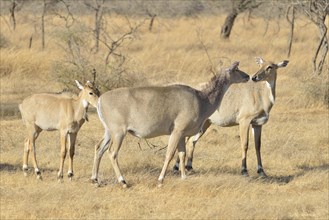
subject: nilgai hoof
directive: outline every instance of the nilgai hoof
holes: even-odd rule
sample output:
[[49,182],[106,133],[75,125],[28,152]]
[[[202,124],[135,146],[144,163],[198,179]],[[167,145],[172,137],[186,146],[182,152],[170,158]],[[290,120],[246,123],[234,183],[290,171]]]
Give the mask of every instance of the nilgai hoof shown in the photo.
[[173,174],[179,174],[179,167],[175,165],[173,168]]
[[98,183],[98,179],[96,178],[92,178],[90,179],[91,183],[95,184]]
[[73,172],[69,172],[68,175],[69,180],[72,181],[73,176],[74,176]]
[[128,186],[125,180],[121,181],[122,187],[125,188],[123,189],[128,188]]
[[241,172],[242,176],[247,177],[249,177],[248,170],[246,169],[242,169]]
[[186,164],[185,169],[188,171],[192,171],[193,169],[193,167],[191,166],[187,166]]
[[195,172],[192,166],[185,166],[186,171],[188,175],[191,175],[195,173]]
[[58,173],[58,182],[61,183],[63,182],[63,174],[62,173]]
[[26,178],[28,175],[28,168],[23,168],[23,173]]
[[158,188],[162,188],[163,186],[163,180],[159,180],[157,186]]
[[100,187],[100,182],[99,184],[98,179],[92,178],[90,180],[93,185],[97,188]]
[[23,166],[23,171],[25,178],[28,174],[28,167],[27,166]]
[[41,172],[38,170],[34,173],[36,173],[37,177],[38,180],[42,180]]
[[259,169],[257,172],[260,178],[267,178],[268,177],[264,171],[263,169]]

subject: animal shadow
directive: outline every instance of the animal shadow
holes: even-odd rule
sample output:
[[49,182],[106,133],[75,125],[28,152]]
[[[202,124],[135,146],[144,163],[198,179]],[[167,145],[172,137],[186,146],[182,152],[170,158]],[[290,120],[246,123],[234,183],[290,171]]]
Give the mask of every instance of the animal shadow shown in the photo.
[[[12,173],[19,172],[23,172],[22,169],[21,165],[19,164],[18,164],[0,163],[0,172],[7,172]],[[42,171],[40,172],[45,173],[50,173],[57,172],[57,170],[52,168],[44,168],[40,170]],[[27,172],[32,174],[34,171],[33,167],[29,167],[28,171]]]
[[323,165],[316,166],[312,166],[306,165],[298,166],[296,167],[302,171],[300,171],[292,175],[282,176],[269,176],[265,178],[255,177],[251,180],[262,181],[265,183],[276,183],[282,185],[287,184],[294,180],[296,178],[302,176],[304,176],[306,173],[314,171],[328,171],[329,169],[329,164],[321,164]]
[[21,171],[21,166],[18,164],[13,164],[15,165],[11,164],[5,163],[0,163],[0,171],[3,172],[14,172]]
[[258,177],[251,177],[251,181],[260,181],[264,183],[268,183],[271,184],[276,183],[274,184],[284,185],[289,183],[297,176],[295,175],[279,175],[281,176],[276,176]]
[[322,171],[329,170],[329,164],[323,164],[318,166],[314,166],[304,165],[298,166],[296,167],[300,169],[303,170],[304,173],[312,171],[318,170]]

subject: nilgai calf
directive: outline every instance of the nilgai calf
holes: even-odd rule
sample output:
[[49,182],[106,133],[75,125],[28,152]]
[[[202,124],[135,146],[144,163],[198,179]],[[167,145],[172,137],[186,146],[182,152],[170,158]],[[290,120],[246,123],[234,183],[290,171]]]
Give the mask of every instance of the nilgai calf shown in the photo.
[[[196,143],[208,128],[212,124],[224,127],[239,125],[242,153],[242,167],[241,174],[248,176],[247,163],[247,154],[249,138],[249,129],[251,124],[253,131],[257,160],[257,173],[264,178],[266,175],[263,168],[261,157],[261,136],[262,126],[268,121],[270,111],[274,103],[276,95],[275,93],[277,74],[277,69],[284,67],[286,67],[289,61],[284,60],[284,61],[278,63],[268,62],[260,58],[256,58],[256,62],[260,65],[260,69],[252,76],[252,80],[246,83],[243,83],[231,85],[224,95],[221,103],[218,108],[209,118],[204,124],[203,127],[199,133],[193,137],[189,138],[187,146],[187,163],[185,168],[188,170],[193,170],[192,166],[193,154]],[[179,164],[180,158],[178,158],[173,170],[178,171],[180,165]]]
[[[176,149],[178,148],[180,158],[183,162],[185,158],[185,138],[195,134],[199,131],[204,122],[218,107],[225,92],[232,83],[245,82],[249,80],[249,76],[238,69],[239,62],[234,62],[230,67],[212,78],[205,89],[200,91],[184,85],[159,86],[147,87],[121,88],[104,93],[99,99],[97,108],[99,117],[105,129],[105,133],[103,138],[95,147],[95,156],[91,180],[98,182],[98,174],[101,157],[106,150],[109,149],[110,155],[110,159],[118,180],[125,187],[127,186],[124,178],[121,173],[118,162],[118,153],[125,136],[128,132],[135,136],[142,138],[150,138],[162,135],[170,135],[164,164],[158,180],[160,187],[163,182],[168,165],[171,160]],[[181,169],[181,177],[185,179],[185,169]]]
[[66,145],[69,140],[69,163],[68,176],[71,180],[73,176],[73,158],[75,150],[75,141],[79,130],[87,118],[87,110],[89,103],[95,107],[96,107],[100,93],[89,80],[84,86],[76,80],[77,87],[81,90],[78,96],[74,94],[65,92],[65,93],[56,94],[44,93],[32,95],[23,100],[23,103],[19,105],[20,112],[27,128],[28,136],[25,141],[23,164],[23,170],[25,174],[28,169],[28,157],[31,150],[35,172],[38,178],[41,178],[41,173],[36,158],[36,147],[35,142],[42,130],[50,131],[59,130],[61,138],[61,158],[58,176],[59,180],[63,178],[63,168],[67,150]]

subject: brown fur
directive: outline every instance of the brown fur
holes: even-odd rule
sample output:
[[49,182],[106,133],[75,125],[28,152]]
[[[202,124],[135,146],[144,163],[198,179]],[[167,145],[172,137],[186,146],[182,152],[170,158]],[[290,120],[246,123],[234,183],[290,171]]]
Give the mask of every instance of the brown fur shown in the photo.
[[63,170],[64,160],[66,156],[66,144],[68,140],[70,144],[69,148],[70,154],[70,160],[68,173],[69,177],[73,177],[73,159],[75,148],[76,137],[79,130],[87,119],[87,110],[89,103],[96,106],[98,98],[98,90],[91,87],[89,83],[83,86],[78,82],[76,81],[78,86],[82,91],[77,95],[67,91],[55,94],[47,93],[35,94],[23,100],[23,103],[19,105],[20,112],[27,128],[28,136],[25,142],[23,162],[23,170],[26,171],[28,167],[28,162],[29,152],[32,151],[34,168],[38,178],[41,178],[41,174],[36,159],[36,150],[35,141],[42,130],[52,131],[53,130],[59,130],[61,135],[61,163],[58,175],[59,179],[63,177]]

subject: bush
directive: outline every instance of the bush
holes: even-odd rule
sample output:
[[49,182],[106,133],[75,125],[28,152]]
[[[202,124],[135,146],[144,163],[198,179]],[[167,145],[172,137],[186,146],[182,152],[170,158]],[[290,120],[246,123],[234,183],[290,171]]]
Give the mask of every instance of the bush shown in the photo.
[[10,43],[9,42],[5,36],[1,33],[0,34],[0,48],[4,48],[8,47]]
[[108,90],[121,87],[130,87],[147,83],[145,78],[138,69],[138,64],[135,63],[133,59],[128,58],[124,55],[112,55],[108,61],[107,60],[108,65],[105,65],[104,56],[104,52],[93,53],[91,47],[90,43],[92,39],[88,32],[84,31],[82,27],[77,27],[74,31],[68,30],[57,33],[57,37],[61,46],[65,51],[65,55],[62,60],[54,62],[52,66],[52,72],[55,80],[65,85],[67,88],[72,89],[75,85],[74,80],[78,80],[83,83],[89,80],[93,80],[93,74],[92,76],[93,69],[96,69],[96,84],[101,86],[104,90]]
[[305,82],[304,85],[304,90],[306,94],[306,95],[309,99],[310,104],[315,104],[317,103],[322,104],[329,108],[329,89],[328,87],[329,83],[328,76],[325,76],[325,74],[321,74],[323,75],[313,77]]
[[68,88],[71,89],[76,87],[74,80],[78,80],[83,83],[89,80],[93,80],[93,74],[92,76],[93,69],[96,69],[96,85],[101,87],[102,92],[113,89],[123,87],[130,87],[135,86],[144,85],[148,84],[146,77],[135,68],[131,63],[130,67],[127,63],[119,67],[115,66],[110,66],[104,67],[104,65],[98,64],[93,63],[86,59],[83,66],[78,66],[68,62],[63,61],[55,62],[53,65],[53,74],[57,81],[63,84]]

